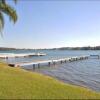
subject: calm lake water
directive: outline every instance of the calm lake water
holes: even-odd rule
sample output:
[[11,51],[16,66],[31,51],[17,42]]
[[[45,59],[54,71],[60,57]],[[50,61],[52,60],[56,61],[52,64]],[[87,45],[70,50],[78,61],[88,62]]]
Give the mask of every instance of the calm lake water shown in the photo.
[[14,59],[10,58],[5,60],[7,62],[16,63],[20,62],[18,63],[23,62],[29,62],[34,61],[45,60],[56,59],[69,57],[76,56],[87,55],[96,54],[100,54],[100,53],[99,49],[98,51],[94,51],[88,50],[87,51],[83,50],[14,50],[10,51],[0,51],[0,53],[32,53],[37,52],[35,53],[39,52],[48,54],[45,56],[41,56],[37,57],[37,56],[32,57],[18,58],[14,58],[16,59],[12,58]]
[[[99,91],[100,93],[100,59],[92,58],[90,58],[90,59],[78,61],[72,62],[71,63],[69,62],[61,64],[57,64],[56,66],[46,67],[48,66],[41,66],[41,68],[40,69],[36,69],[35,71],[41,73],[51,76],[55,78],[64,82],[85,87],[87,87],[96,91]],[[97,54],[100,55],[100,51],[98,49],[97,51],[91,50],[86,50],[88,51],[82,50],[37,50],[39,51],[33,50],[18,50],[14,51],[0,51],[0,53],[29,53],[40,52],[48,54],[45,56],[32,57],[28,58],[29,57],[23,58],[17,58],[4,60],[4,61],[13,63],[24,62],[36,61],[43,60],[56,59],[70,57],[74,56],[89,55]],[[26,66],[22,68],[33,71],[32,68],[32,66]]]

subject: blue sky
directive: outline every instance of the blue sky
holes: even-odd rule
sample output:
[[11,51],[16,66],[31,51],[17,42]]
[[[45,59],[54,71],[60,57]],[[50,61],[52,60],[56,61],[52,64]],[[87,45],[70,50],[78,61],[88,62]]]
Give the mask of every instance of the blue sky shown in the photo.
[[90,0],[84,1],[78,1],[80,0],[72,1],[63,1],[56,0],[54,1],[50,0],[46,1],[46,0],[41,1],[31,0],[20,0],[17,5],[15,5],[11,2],[9,3],[13,6],[14,6],[17,11],[19,17],[17,22],[15,25],[9,21],[9,19],[6,15],[5,18],[5,22],[4,35],[2,39],[0,36],[0,46],[7,47],[27,48],[42,48],[69,47],[74,46],[72,47],[79,46],[93,46],[100,45],[100,1],[88,1]]

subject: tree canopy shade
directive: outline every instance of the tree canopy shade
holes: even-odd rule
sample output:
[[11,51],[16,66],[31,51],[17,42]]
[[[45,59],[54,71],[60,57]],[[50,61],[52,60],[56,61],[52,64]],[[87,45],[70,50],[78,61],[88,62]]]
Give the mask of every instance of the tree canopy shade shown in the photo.
[[[10,6],[7,2],[7,0],[0,0],[0,30],[1,32],[4,27],[4,14],[6,14],[10,19],[12,21],[15,23],[17,20],[17,14],[14,8]],[[16,3],[18,1],[16,0],[12,0]]]

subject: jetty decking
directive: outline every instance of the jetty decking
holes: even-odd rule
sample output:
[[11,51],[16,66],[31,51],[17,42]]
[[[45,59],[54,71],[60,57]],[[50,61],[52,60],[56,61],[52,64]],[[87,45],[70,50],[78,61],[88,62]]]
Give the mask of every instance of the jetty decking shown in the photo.
[[24,57],[37,56],[45,56],[47,54],[43,53],[30,53],[24,54],[26,53],[20,54],[8,53],[0,53],[0,58],[5,58],[3,59],[12,58]]
[[22,63],[12,64],[8,64],[8,65],[13,67],[24,66],[32,65],[34,70],[36,66],[36,64],[38,68],[39,68],[41,64],[48,64],[48,66],[58,64],[56,63],[60,62],[60,64],[65,63],[69,61],[70,62],[81,60],[88,59],[89,56],[87,55],[85,56],[79,56],[67,58],[54,60],[40,61],[36,62]]

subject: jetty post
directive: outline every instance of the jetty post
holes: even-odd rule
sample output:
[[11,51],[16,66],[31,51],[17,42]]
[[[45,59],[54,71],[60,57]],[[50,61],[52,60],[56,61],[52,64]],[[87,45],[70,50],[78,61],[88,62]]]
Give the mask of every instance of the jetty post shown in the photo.
[[35,70],[35,64],[33,64],[33,70]]
[[62,59],[61,61],[61,65],[63,63]]
[[49,61],[48,64],[49,68],[51,64]]
[[38,63],[38,68],[40,68],[40,63]]
[[70,58],[69,61],[72,62],[72,58]]
[[98,59],[100,59],[100,56],[98,54]]
[[56,63],[54,60],[53,63],[54,67]]

